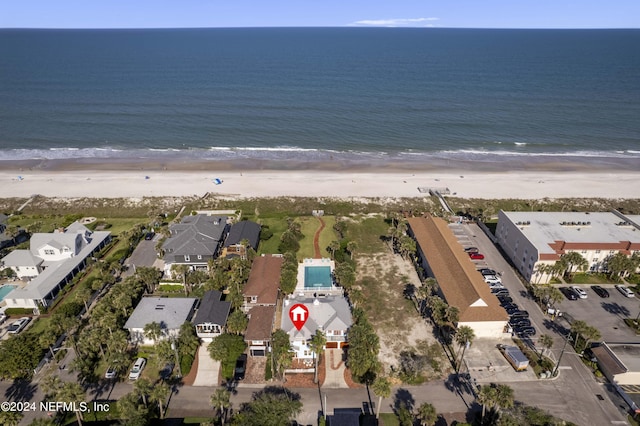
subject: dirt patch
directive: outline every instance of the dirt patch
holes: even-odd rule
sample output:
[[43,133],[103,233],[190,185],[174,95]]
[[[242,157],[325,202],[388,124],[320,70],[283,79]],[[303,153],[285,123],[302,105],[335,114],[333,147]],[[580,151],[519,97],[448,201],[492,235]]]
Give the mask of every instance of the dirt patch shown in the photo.
[[398,363],[397,357],[399,353],[417,347],[421,340],[431,344],[436,341],[431,329],[415,308],[413,302],[404,296],[405,289],[408,284],[418,287],[422,284],[411,262],[389,251],[370,255],[363,255],[358,257],[358,279],[356,285],[360,287],[364,297],[363,307],[370,321],[374,327],[380,339],[380,346],[379,359],[387,373]]

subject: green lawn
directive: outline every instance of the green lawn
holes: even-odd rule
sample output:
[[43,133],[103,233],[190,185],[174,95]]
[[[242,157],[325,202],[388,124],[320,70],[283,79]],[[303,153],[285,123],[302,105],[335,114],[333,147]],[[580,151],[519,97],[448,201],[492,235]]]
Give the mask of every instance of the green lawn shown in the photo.
[[333,228],[335,224],[336,220],[335,216],[323,216],[323,220],[325,223],[325,229],[321,232],[319,240],[319,245],[322,257],[330,257],[330,254],[327,250],[327,248],[331,242],[338,239],[337,235]]
[[616,284],[616,281],[611,280],[604,274],[589,274],[582,273],[578,274],[574,274],[573,279],[572,278],[571,283],[576,284]]
[[287,224],[285,218],[260,218],[260,223],[263,225],[267,225],[272,232],[273,232],[273,236],[269,240],[265,241],[261,241],[258,248],[258,254],[268,254],[279,253],[278,247],[280,243],[280,239],[282,235],[287,228]]
[[313,241],[315,234],[320,227],[320,222],[316,217],[309,216],[296,219],[301,225],[301,231],[304,236],[300,241],[300,249],[297,254],[298,260],[301,260],[307,258],[313,258],[315,254]]

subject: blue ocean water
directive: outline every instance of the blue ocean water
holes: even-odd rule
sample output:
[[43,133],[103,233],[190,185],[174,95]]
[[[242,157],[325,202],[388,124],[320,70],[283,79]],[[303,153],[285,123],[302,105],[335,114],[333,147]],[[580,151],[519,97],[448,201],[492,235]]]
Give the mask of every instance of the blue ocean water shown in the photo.
[[0,30],[0,160],[39,158],[117,157],[164,158],[303,158],[320,160],[337,156],[371,158],[414,159],[426,156],[469,159],[500,156],[573,156],[640,159],[640,30],[515,30],[344,28],[272,28],[264,29],[86,30]]

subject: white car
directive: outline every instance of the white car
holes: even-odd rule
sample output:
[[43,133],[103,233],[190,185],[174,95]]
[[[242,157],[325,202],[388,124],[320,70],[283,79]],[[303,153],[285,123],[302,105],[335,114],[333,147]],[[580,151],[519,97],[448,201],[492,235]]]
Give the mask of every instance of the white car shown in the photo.
[[489,284],[502,284],[501,280],[497,277],[494,275],[486,275],[483,277],[485,282]]
[[140,376],[143,370],[146,365],[146,359],[144,358],[138,358],[134,364],[130,372],[129,376],[129,380],[137,380]]
[[630,297],[628,298],[635,297],[635,296],[634,292],[624,285],[615,285],[615,288],[626,297]]
[[23,317],[9,325],[8,329],[8,333],[13,334],[17,334],[21,332],[27,325],[30,321],[31,319],[28,317]]
[[586,299],[588,296],[585,290],[577,286],[571,286],[572,290],[573,289],[580,299]]

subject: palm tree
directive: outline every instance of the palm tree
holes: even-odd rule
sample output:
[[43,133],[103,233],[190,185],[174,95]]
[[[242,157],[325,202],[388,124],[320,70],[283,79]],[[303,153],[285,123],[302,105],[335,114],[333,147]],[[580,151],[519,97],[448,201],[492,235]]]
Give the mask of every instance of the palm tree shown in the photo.
[[376,412],[376,417],[378,420],[382,398],[388,398],[391,394],[391,384],[387,378],[383,377],[377,377],[373,383],[371,387],[375,394],[379,397],[378,406]]
[[149,396],[149,400],[152,402],[157,402],[159,409],[160,419],[164,419],[164,404],[170,392],[169,386],[165,382],[160,384],[156,384],[151,390]]
[[174,274],[178,277],[182,279],[183,284],[186,296],[187,294],[188,296],[188,289],[187,284],[190,268],[188,265],[184,264],[174,264],[171,268]]
[[467,347],[471,345],[475,337],[474,331],[471,327],[467,326],[462,326],[458,328],[456,335],[456,340],[462,349],[460,360],[456,364],[456,372],[459,372],[463,362],[465,352]]
[[338,241],[334,240],[332,241],[331,241],[328,247],[332,254],[332,258],[336,257],[335,256],[335,252],[340,249],[340,244]]
[[227,410],[231,407],[230,396],[230,392],[225,388],[219,388],[211,395],[210,402],[213,407],[217,410],[221,420],[223,426],[224,426],[227,414]]
[[318,329],[309,342],[309,346],[314,354],[314,360],[315,364],[314,371],[314,383],[318,383],[318,366],[319,358],[324,349],[327,340],[325,335],[322,330]]
[[567,266],[568,279],[571,279],[575,271],[580,270],[585,270],[588,265],[588,261],[579,253],[575,251],[570,252],[565,254],[561,258]]
[[7,426],[18,426],[24,415],[20,412],[16,411],[0,411],[0,424]]
[[163,335],[163,331],[162,327],[159,323],[154,321],[145,325],[143,329],[143,334],[144,332],[145,337],[155,342]]
[[347,250],[350,254],[350,259],[353,259],[353,255],[354,255],[356,250],[358,249],[358,245],[356,241],[349,241],[347,244],[346,248]]
[[481,421],[480,424],[483,424],[483,420],[485,415],[487,405],[494,406],[497,400],[497,394],[496,390],[493,386],[489,385],[483,385],[479,390],[477,394],[477,399],[478,403],[482,405]]
[[495,386],[496,392],[495,408],[499,411],[499,409],[504,409],[511,408],[514,404],[514,393],[512,388],[507,385],[503,384],[499,384]]
[[[60,389],[56,394],[55,397],[56,400],[70,403],[74,403],[79,407],[81,403],[86,401],[85,391],[79,383],[67,382]],[[79,426],[82,426],[82,422],[83,418],[80,410],[76,410],[75,412],[77,420]]]
[[147,397],[151,392],[153,387],[151,383],[147,379],[143,378],[139,378],[134,384],[134,392],[142,398],[144,406],[147,407]]
[[421,426],[434,426],[437,420],[437,413],[435,407],[431,404],[425,402],[418,407],[417,413],[417,417],[420,422]]
[[544,334],[540,336],[539,340],[538,340],[540,345],[542,346],[542,350],[540,356],[544,356],[544,351],[547,350],[551,349],[551,346],[552,348],[554,342],[552,336],[545,334]]
[[227,328],[229,332],[236,334],[242,334],[245,330],[248,324],[248,319],[246,315],[240,310],[234,310],[229,316],[227,320]]

